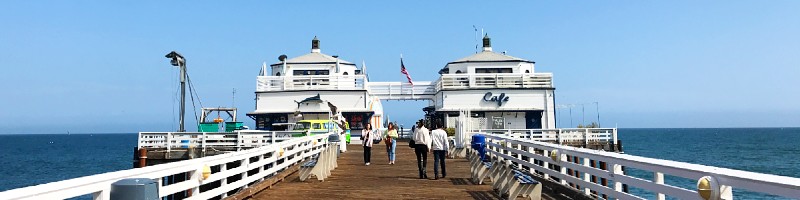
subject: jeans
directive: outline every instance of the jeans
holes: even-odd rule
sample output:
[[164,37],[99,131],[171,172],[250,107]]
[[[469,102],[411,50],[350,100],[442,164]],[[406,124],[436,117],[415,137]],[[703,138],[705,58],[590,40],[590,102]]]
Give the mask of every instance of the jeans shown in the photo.
[[371,147],[365,146],[363,146],[364,150],[364,162],[366,163],[370,163],[371,153]]
[[441,172],[442,177],[445,177],[447,173],[446,172],[445,161],[446,151],[444,150],[435,150],[433,151],[434,159],[434,176],[438,178],[439,171],[438,169],[441,164]]
[[420,178],[423,178],[427,177],[426,171],[427,163],[428,146],[424,144],[417,144],[415,147],[415,152],[418,164],[419,174]]
[[395,155],[396,143],[397,141],[393,137],[391,146],[388,146],[387,144],[387,150],[389,161],[394,161],[395,159]]

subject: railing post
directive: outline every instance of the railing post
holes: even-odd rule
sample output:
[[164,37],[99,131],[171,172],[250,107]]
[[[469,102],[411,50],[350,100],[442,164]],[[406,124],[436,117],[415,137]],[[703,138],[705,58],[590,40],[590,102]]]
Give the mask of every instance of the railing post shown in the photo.
[[562,143],[562,139],[561,135],[563,131],[562,129],[558,129],[556,133],[557,144],[561,145]]
[[[657,184],[664,184],[664,177],[663,173],[658,172],[654,172],[654,182]],[[657,200],[665,200],[665,195],[662,193],[656,193],[656,196]]]
[[618,129],[614,128],[612,130],[612,143],[616,145],[617,143],[617,130]]
[[[622,176],[623,174],[622,166],[618,164],[614,163],[612,164],[610,163],[612,167],[612,176],[611,176],[614,183],[614,190],[618,192],[624,192],[623,189],[623,183],[619,182],[617,176]],[[618,199],[619,199],[619,197],[615,197]]]
[[[245,158],[241,160],[241,166],[239,166],[244,168],[242,169],[244,169],[240,175],[241,175],[241,179],[246,179],[248,176],[248,170],[245,169],[249,169],[250,159],[250,157],[245,157]],[[247,188],[249,187],[248,185],[250,184],[246,184],[242,186],[244,187],[242,188]]]
[[237,151],[240,151],[241,145],[241,143],[240,145],[242,139],[240,133],[241,132],[236,132],[236,141],[235,143]]
[[529,129],[528,131],[529,139],[532,141],[536,141],[538,140],[534,140],[533,132],[534,131]]
[[[590,195],[591,192],[589,188],[585,186],[588,185],[590,185],[591,179],[591,175],[585,170],[583,174],[583,178],[585,185],[582,185],[584,192],[586,195]],[[583,160],[583,166],[588,167],[590,167],[590,163],[594,163],[589,158],[585,157],[581,160]],[[576,158],[575,162],[579,161]]]
[[[227,164],[228,163],[224,163],[220,165],[220,171],[218,173],[222,174],[224,172],[228,170],[226,168]],[[220,180],[220,188],[226,187],[228,178],[223,178],[221,179]],[[222,199],[223,198],[227,197],[227,192],[223,192],[221,195]]]
[[[541,159],[544,168],[549,169],[550,169],[549,164],[550,163],[545,160],[547,159],[543,159],[542,161]],[[543,155],[543,156],[548,157],[550,157],[550,151],[546,150],[547,149],[542,149]],[[548,171],[542,171],[545,173],[543,173],[544,175],[543,176],[545,180],[549,180],[549,175]]]
[[273,130],[270,134],[271,141],[270,144],[271,145],[275,143],[275,138],[276,132],[274,131]]
[[170,145],[172,138],[172,134],[171,132],[167,132],[166,137],[166,148],[168,153],[171,149],[171,145]]
[[589,129],[587,128],[585,129],[584,130],[584,146],[585,148],[588,147],[589,135]]
[[[196,170],[194,170],[187,173],[190,173],[189,180],[201,180],[202,172],[197,173],[199,172]],[[190,196],[199,195],[200,193],[200,185],[198,185],[193,187],[192,186]]]
[[205,154],[206,148],[206,139],[207,137],[206,132],[202,132],[201,145],[201,149],[202,147],[203,154]]
[[110,190],[107,190],[106,189],[93,193],[92,194],[92,199],[95,200],[106,200],[110,199]]
[[[567,172],[567,171],[566,167],[562,166],[558,166],[560,167],[560,173],[561,173],[563,177],[570,176]],[[567,162],[566,159],[566,155],[562,153],[558,155],[558,162],[560,163]],[[562,178],[561,179],[561,184],[566,186],[567,184],[567,183],[566,179]]]

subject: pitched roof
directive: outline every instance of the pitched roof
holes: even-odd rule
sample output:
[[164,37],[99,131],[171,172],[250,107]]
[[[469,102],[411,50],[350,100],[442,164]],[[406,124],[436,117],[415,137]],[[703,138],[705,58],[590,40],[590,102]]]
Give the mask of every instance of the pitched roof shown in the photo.
[[479,53],[468,56],[448,63],[449,64],[457,63],[472,62],[503,62],[512,61],[525,62],[529,62],[533,63],[534,62],[523,59],[494,52],[490,51],[484,51]]
[[[286,60],[287,64],[319,64],[336,63],[337,58],[324,54],[317,52],[313,52],[307,54],[292,58]],[[351,65],[356,65],[348,61],[342,59],[338,59],[340,64]],[[281,65],[283,62],[279,62],[271,65]]]

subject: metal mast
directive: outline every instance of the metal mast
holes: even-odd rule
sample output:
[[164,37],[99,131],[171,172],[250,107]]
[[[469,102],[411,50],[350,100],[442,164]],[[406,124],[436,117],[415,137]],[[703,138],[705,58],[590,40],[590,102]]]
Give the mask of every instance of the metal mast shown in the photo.
[[168,54],[165,57],[172,59],[170,62],[172,66],[178,66],[180,70],[180,79],[181,95],[179,124],[179,128],[178,132],[185,132],[184,124],[185,120],[185,85],[187,77],[186,68],[186,63],[184,57],[178,53],[173,51]]

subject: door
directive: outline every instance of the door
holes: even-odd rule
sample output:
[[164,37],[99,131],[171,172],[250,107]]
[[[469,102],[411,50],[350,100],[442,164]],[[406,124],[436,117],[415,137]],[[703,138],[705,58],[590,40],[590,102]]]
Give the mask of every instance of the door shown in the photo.
[[542,117],[543,111],[527,111],[526,113],[525,111],[526,125],[526,129],[541,129],[542,127]]

